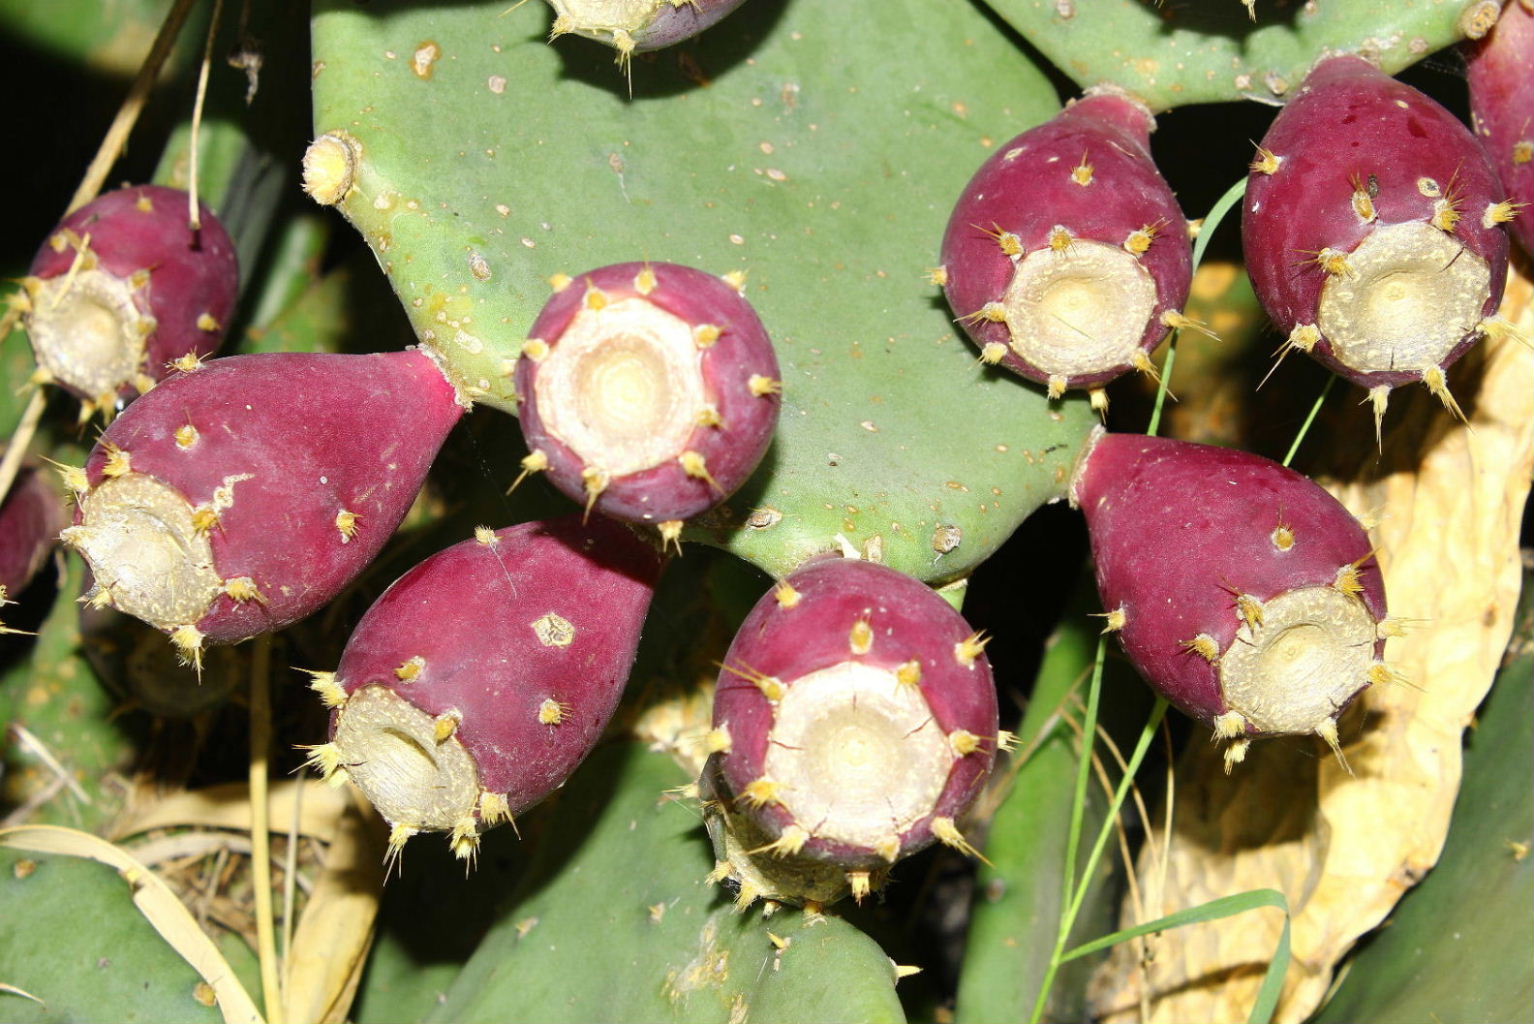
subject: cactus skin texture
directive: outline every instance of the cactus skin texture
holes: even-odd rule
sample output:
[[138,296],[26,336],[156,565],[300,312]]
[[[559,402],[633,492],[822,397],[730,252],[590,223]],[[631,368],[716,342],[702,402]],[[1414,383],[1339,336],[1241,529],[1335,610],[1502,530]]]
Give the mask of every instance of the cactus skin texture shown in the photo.
[[1103,607],[1128,656],[1149,684],[1187,714],[1213,726],[1218,736],[1233,741],[1226,754],[1227,767],[1244,757],[1249,736],[1315,733],[1337,750],[1336,718],[1368,684],[1393,678],[1382,660],[1385,636],[1390,632],[1383,583],[1366,532],[1338,501],[1307,477],[1252,453],[1142,435],[1104,434],[1086,452],[1072,488],[1072,500],[1086,516]]
[[311,759],[329,778],[355,780],[392,827],[391,853],[420,831],[450,832],[453,851],[467,860],[475,855],[479,832],[524,811],[563,783],[597,742],[626,683],[662,562],[655,549],[625,527],[595,516],[587,526],[575,518],[486,530],[425,560],[394,583],[359,622],[334,674],[319,674],[313,686],[332,710],[331,741],[315,749]]
[[1049,387],[1052,398],[1071,388],[1096,388],[1134,368],[1149,369],[1148,355],[1178,321],[1191,281],[1191,256],[1186,219],[1149,153],[1149,134],[1155,124],[1148,110],[1132,99],[1110,92],[1079,99],[1055,118],[1003,144],[978,170],[955,205],[942,245],[942,271],[948,302],[987,363],[996,363]]
[[[6,603],[23,590],[41,567],[53,547],[59,532],[68,522],[60,496],[43,474],[35,468],[23,466],[0,507],[0,604]],[[0,633],[6,631],[0,622]]]
[[1498,23],[1486,37],[1463,48],[1467,60],[1471,107],[1476,134],[1481,137],[1505,187],[1520,212],[1509,229],[1526,253],[1534,254],[1534,8],[1521,0],[1511,0],[1504,8]]
[[375,557],[409,508],[449,430],[463,413],[457,393],[429,357],[417,350],[374,355],[264,354],[217,359],[165,382],[130,408],[106,430],[87,461],[75,522],[61,537],[85,556],[97,580],[90,599],[139,617],[167,633],[186,657],[196,661],[204,642],[233,643],[282,628],[324,606]]
[[550,33],[551,38],[566,34],[576,34],[608,44],[618,51],[619,63],[625,63],[630,55],[668,47],[697,35],[739,7],[745,0],[547,0],[557,16]]
[[1356,56],[1321,61],[1270,127],[1252,165],[1244,207],[1243,243],[1254,288],[1278,330],[1289,334],[1285,350],[1303,350],[1343,377],[1370,390],[1379,417],[1391,387],[1420,380],[1453,407],[1442,372],[1473,345],[1500,302],[1507,274],[1508,234],[1504,225],[1514,212],[1482,147],[1461,123],[1436,102]]
[[773,855],[823,861],[847,870],[854,896],[867,892],[871,874],[939,840],[968,849],[954,822],[965,812],[990,773],[998,736],[996,692],[983,641],[939,594],[912,578],[879,564],[830,556],[813,561],[784,579],[757,603],[738,631],[725,658],[715,696],[714,725],[724,751],[718,761],[718,797],[764,832]]
[[[631,740],[604,744],[585,763],[549,809],[536,854],[488,931],[427,1020],[452,1024],[502,1024],[508,1020],[653,1024],[668,1022],[780,1021],[884,1024],[903,1020],[894,966],[874,940],[844,919],[783,908],[771,915],[736,913],[706,880],[711,865],[706,846],[699,842],[695,809],[659,795],[687,781],[671,759]],[[437,905],[417,907],[417,915],[441,913]]]
[[82,207],[59,224],[39,250],[26,277],[26,323],[39,366],[47,378],[81,398],[91,408],[112,411],[120,398],[126,401],[154,386],[173,361],[189,355],[208,356],[218,348],[233,314],[239,286],[238,262],[233,242],[213,213],[202,206],[200,231],[188,227],[188,194],[165,186],[144,185],[111,192]]
[[224,1020],[208,986],[202,984],[195,970],[160,934],[134,903],[135,885],[112,867],[84,858],[11,848],[0,832],[0,943],[4,951],[5,984],[35,997],[38,1002],[3,990],[4,1019],[12,1024],[50,1024],[61,1021],[96,1022],[213,1024]]
[[[536,34],[544,19],[532,4],[503,18],[508,3],[425,5],[407,0],[319,0],[313,18],[315,142],[310,183],[358,228],[385,270],[422,344],[434,348],[464,393],[477,403],[516,413],[512,370],[555,275],[636,257],[749,274],[747,295],[773,334],[785,384],[783,414],[764,464],[724,506],[689,523],[683,538],[729,549],[776,577],[845,540],[871,557],[926,580],[951,581],[983,562],[1037,505],[1062,497],[1076,453],[1094,418],[1084,399],[1048,404],[1042,392],[977,366],[946,308],[921,284],[952,204],[973,167],[953,160],[1054,114],[1054,90],[979,6],[908,1],[747,4],[686,48],[710,84],[701,88],[672,53],[635,68],[633,102],[599,46],[546,46]],[[966,60],[886,61],[913,37],[966,54]],[[900,197],[892,206],[890,168],[897,168]],[[903,444],[895,438],[941,438],[941,444]]]
[[573,280],[557,278],[559,287],[533,325],[515,371],[521,426],[531,455],[525,466],[545,469],[557,488],[589,509],[632,522],[664,524],[673,539],[684,521],[723,501],[748,478],[768,449],[778,418],[781,384],[771,340],[751,306],[727,280],[688,267],[663,263],[627,263],[598,268]]

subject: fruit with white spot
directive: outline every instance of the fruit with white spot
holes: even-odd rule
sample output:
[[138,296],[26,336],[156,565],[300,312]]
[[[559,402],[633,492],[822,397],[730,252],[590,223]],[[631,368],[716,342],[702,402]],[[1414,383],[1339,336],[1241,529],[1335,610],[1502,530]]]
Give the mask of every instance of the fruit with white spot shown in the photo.
[[874,563],[825,555],[802,566],[761,599],[742,624],[725,658],[716,691],[713,721],[720,749],[709,781],[736,837],[746,828],[761,842],[741,844],[740,854],[818,862],[839,869],[855,896],[869,891],[892,863],[938,840],[970,851],[957,825],[990,773],[998,739],[997,698],[983,641],[943,597],[914,578]]
[[1392,631],[1379,567],[1365,529],[1335,498],[1307,477],[1255,454],[1164,438],[1112,433],[1096,436],[1081,459],[1069,497],[1086,515],[1101,598],[1112,630],[1145,680],[1169,701],[1228,740],[1227,765],[1243,758],[1250,737],[1314,733],[1338,749],[1337,718],[1369,684],[1394,678],[1383,659],[1385,637]]
[[564,782],[599,740],[627,680],[663,559],[651,544],[623,525],[594,516],[586,525],[578,516],[492,531],[484,529],[418,564],[390,587],[358,623],[334,673],[318,673],[312,686],[333,711],[329,742],[313,748],[310,760],[332,779],[351,778],[392,827],[391,853],[419,832],[447,832],[458,856],[472,858],[481,831],[531,807]]
[[208,356],[218,348],[233,315],[240,285],[236,247],[217,218],[205,206],[200,208],[200,228],[189,227],[189,197],[179,189],[147,184],[106,193],[64,219],[41,246],[23,283],[24,320],[43,378],[79,396],[87,405],[113,415],[118,405],[153,387],[175,360]]

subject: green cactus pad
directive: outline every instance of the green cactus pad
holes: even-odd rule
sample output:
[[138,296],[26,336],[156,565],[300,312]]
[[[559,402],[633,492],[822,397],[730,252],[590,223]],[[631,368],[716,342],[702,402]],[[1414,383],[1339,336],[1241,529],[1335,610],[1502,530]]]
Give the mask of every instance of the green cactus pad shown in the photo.
[[664,1021],[902,1021],[904,1017],[895,990],[895,967],[872,940],[835,916],[814,919],[797,910],[737,913],[719,888],[705,880],[713,862],[696,808],[662,798],[663,791],[686,780],[670,760],[630,742],[598,750],[559,796],[530,873],[446,995],[432,1019],[451,1022]]
[[0,847],[0,981],[40,1001],[0,989],[0,1020],[21,1024],[108,1022],[170,1024],[224,1020],[195,970],[163,940],[133,902],[133,891],[127,881],[109,866],[76,857],[36,854]]
[[[30,806],[26,824],[59,824],[92,831],[111,819],[120,807],[123,790],[120,777],[134,757],[133,739],[120,720],[112,718],[114,700],[100,684],[81,650],[78,597],[82,591],[83,563],[72,555],[61,578],[55,603],[39,630],[29,656],[10,667],[0,679],[0,724],[24,727],[27,737],[9,729],[0,750],[4,770],[0,785],[0,809]],[[78,450],[72,457],[55,450],[60,461],[84,462]],[[58,768],[67,773],[69,781],[61,786]]]
[[987,0],[988,5],[1082,88],[1107,83],[1125,88],[1158,111],[1190,104],[1248,99],[1278,104],[1301,83],[1309,68],[1323,53],[1354,52],[1367,56],[1391,75],[1464,37],[1470,22],[1495,16],[1496,7],[1477,0],[1402,3],[1398,0],[1349,0],[1343,3],[1280,4],[1274,0],[1259,0],[1252,20],[1236,0],[1208,0],[1193,4],[1158,4],[1134,0]]
[[729,548],[777,575],[842,541],[927,580],[959,577],[984,559],[1036,505],[1057,497],[1092,416],[1082,401],[1049,404],[1039,390],[979,365],[928,277],[953,200],[992,147],[1054,112],[1055,92],[997,25],[967,3],[750,4],[686,48],[633,62],[632,89],[605,49],[577,38],[546,45],[547,12],[534,5],[322,1],[313,22],[315,127],[331,160],[311,160],[309,186],[316,197],[333,198],[374,249],[423,342],[443,353],[458,381],[482,403],[513,411],[510,368],[549,289],[547,278],[622,260],[651,259],[748,274],[747,294],[775,338],[784,372],[784,420],[763,467],[724,510],[688,536]]
[[[962,1024],[1025,1019],[1033,1006],[1047,970],[1063,910],[1061,877],[1064,871],[1079,753],[1073,733],[1058,717],[1062,710],[1079,720],[1098,639],[1096,621],[1086,618],[1080,601],[1050,639],[1019,733],[1019,756],[1028,755],[1019,768],[1014,759],[998,763],[998,773],[1015,770],[990,826],[984,853],[989,862],[978,869],[976,892],[954,1016]],[[1072,934],[1083,941],[1109,929],[1109,895],[1102,890],[1103,874],[1099,874]],[[1051,1019],[1080,1019],[1085,1011],[1079,996],[1092,963],[1067,967],[1080,975],[1055,986]],[[1085,810],[1083,835],[1092,836],[1101,825],[1106,800],[1094,781]]]

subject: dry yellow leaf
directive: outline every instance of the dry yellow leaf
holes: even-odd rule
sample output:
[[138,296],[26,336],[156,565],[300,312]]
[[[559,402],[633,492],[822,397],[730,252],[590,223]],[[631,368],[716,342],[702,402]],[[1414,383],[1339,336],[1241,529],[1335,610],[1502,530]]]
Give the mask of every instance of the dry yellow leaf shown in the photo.
[[[156,829],[178,827],[220,828],[249,831],[251,819],[248,783],[232,782],[195,790],[183,790],[142,805],[114,824],[113,837],[119,840]],[[298,833],[327,842],[348,802],[347,794],[317,779],[309,778],[275,783],[269,789],[269,831],[285,834],[293,828],[294,801],[299,800]]]
[[384,879],[384,834],[372,809],[361,804],[352,790],[343,793],[349,797],[330,840],[324,867],[298,922],[286,964],[283,994],[285,1020],[326,1024],[344,1021],[353,1001],[374,936],[377,915]]
[[[1343,720],[1349,774],[1315,742],[1280,740],[1257,744],[1233,776],[1225,777],[1221,756],[1213,744],[1191,743],[1176,768],[1176,814],[1163,887],[1148,850],[1139,857],[1147,918],[1250,889],[1273,886],[1286,894],[1294,915],[1293,960],[1275,1020],[1301,1022],[1321,1003],[1341,958],[1439,858],[1460,779],[1462,734],[1489,687],[1510,632],[1520,579],[1517,535],[1534,465],[1534,354],[1525,343],[1504,336],[1484,343],[1452,377],[1470,425],[1457,422],[1419,387],[1395,392],[1382,455],[1374,449],[1373,427],[1363,410],[1334,447],[1325,484],[1362,520],[1371,521],[1392,615],[1418,621],[1405,637],[1388,641],[1386,658],[1408,682],[1372,687]],[[1283,916],[1264,910],[1162,934],[1149,941],[1149,961],[1142,964],[1131,946],[1119,947],[1095,977],[1090,999],[1094,1016],[1109,1022],[1139,1020],[1144,997],[1156,1022],[1245,1021],[1278,938]],[[1511,278],[1502,312],[1528,338],[1534,323],[1528,278]],[[1126,905],[1122,924],[1137,923]]]

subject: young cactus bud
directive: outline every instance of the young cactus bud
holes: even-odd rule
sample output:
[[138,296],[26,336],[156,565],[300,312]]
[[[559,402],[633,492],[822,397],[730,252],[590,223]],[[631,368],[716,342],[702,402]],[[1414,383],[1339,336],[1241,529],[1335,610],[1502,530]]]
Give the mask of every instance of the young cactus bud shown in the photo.
[[107,193],[68,216],[41,246],[24,281],[25,323],[40,369],[54,382],[109,414],[163,377],[168,364],[183,357],[209,355],[218,348],[233,314],[240,281],[235,248],[224,228],[205,206],[198,231],[188,225],[189,204],[186,192],[148,184]]
[[231,643],[279,629],[324,606],[374,558],[413,502],[446,435],[464,410],[454,389],[427,354],[414,350],[375,355],[265,354],[221,358],[168,380],[134,404],[106,430],[89,458],[75,522],[61,537],[84,555],[95,575],[97,602],[136,616],[169,634],[188,659],[197,660],[203,642]]
[[749,477],[770,444],[780,407],[778,367],[769,337],[751,307],[730,283],[696,269],[664,263],[626,263],[599,268],[562,285],[543,309],[517,363],[515,378],[522,430],[533,457],[523,465],[545,471],[556,487],[587,508],[627,521],[659,525],[683,521],[720,503]]
[[947,300],[986,361],[998,363],[1052,389],[1097,387],[1147,362],[1147,357],[1178,319],[1192,281],[1188,225],[1173,193],[1153,163],[1148,147],[1153,116],[1132,98],[1104,92],[1076,101],[1058,116],[999,147],[969,182],[951,214],[942,248]]
[[551,38],[566,34],[576,34],[608,44],[616,50],[619,63],[624,65],[631,55],[667,47],[697,35],[739,7],[745,0],[548,0],[556,15],[550,34]]
[[1463,45],[1468,67],[1470,102],[1474,126],[1497,170],[1513,207],[1502,214],[1512,216],[1511,233],[1527,253],[1534,254],[1534,8],[1518,0],[1506,4],[1495,27],[1483,39]]
[[822,556],[797,570],[757,604],[739,629],[724,661],[715,696],[714,727],[729,735],[728,750],[719,753],[712,785],[731,812],[764,838],[749,853],[816,861],[841,868],[856,895],[876,872],[938,840],[969,850],[956,825],[990,774],[998,734],[996,693],[983,642],[941,596],[915,579],[876,563]]
[[1278,330],[1337,374],[1376,393],[1376,408],[1382,411],[1389,388],[1422,380],[1449,403],[1442,373],[1479,338],[1479,324],[1497,310],[1507,273],[1508,238],[1505,226],[1493,213],[1507,197],[1482,147],[1457,119],[1434,101],[1354,55],[1322,60],[1271,125],[1249,177],[1243,215],[1243,241],[1253,286]]
[[418,832],[450,832],[454,851],[471,859],[480,831],[527,809],[562,784],[593,747],[614,711],[634,659],[639,635],[662,564],[656,550],[626,527],[594,516],[588,525],[573,517],[493,531],[485,529],[417,565],[392,585],[360,620],[333,676],[321,673],[313,686],[333,711],[329,741],[313,759],[332,774],[344,768],[393,828],[394,846]]
[[[44,473],[30,466],[22,466],[0,508],[0,606],[11,602],[23,591],[46,560],[53,548],[59,532],[67,524],[67,516],[60,496]],[[9,632],[0,613],[0,634]]]
[[1086,515],[1102,603],[1127,654],[1149,684],[1187,714],[1214,727],[1218,735],[1234,741],[1227,760],[1240,760],[1248,736],[1311,733],[1335,744],[1337,715],[1380,673],[1386,605],[1381,576],[1364,529],[1331,495],[1306,477],[1259,456],[1235,450],[1140,435],[1105,434],[1090,442],[1071,487],[1071,499]]

